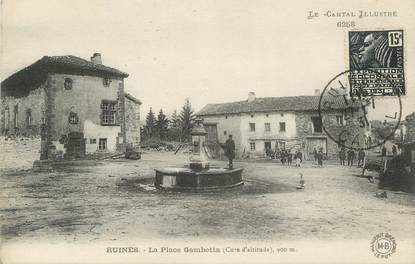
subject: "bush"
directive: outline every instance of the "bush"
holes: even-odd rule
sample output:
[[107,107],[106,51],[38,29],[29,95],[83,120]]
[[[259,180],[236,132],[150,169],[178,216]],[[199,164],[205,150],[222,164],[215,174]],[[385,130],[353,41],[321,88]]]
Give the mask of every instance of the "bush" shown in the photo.
[[161,150],[168,151],[173,151],[175,148],[175,144],[171,142],[166,142],[156,139],[150,139],[143,142],[142,142],[141,146],[143,149],[154,150],[163,151]]

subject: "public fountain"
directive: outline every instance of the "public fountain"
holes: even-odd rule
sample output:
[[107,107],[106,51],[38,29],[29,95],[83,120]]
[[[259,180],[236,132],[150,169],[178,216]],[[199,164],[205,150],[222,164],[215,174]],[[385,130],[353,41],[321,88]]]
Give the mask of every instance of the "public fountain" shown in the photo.
[[155,169],[156,173],[155,180],[155,186],[157,189],[183,191],[205,191],[230,188],[243,185],[242,174],[243,168],[214,168],[209,165],[206,141],[206,137],[207,133],[200,119],[197,120],[191,132],[192,140],[192,151],[189,160],[189,167],[173,168],[159,168]]

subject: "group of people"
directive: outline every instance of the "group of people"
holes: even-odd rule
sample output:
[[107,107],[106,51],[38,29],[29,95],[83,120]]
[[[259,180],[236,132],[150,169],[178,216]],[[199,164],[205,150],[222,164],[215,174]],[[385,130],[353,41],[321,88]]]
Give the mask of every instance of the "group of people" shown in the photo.
[[286,165],[291,166],[294,161],[294,166],[299,167],[300,167],[303,160],[303,155],[301,151],[297,149],[294,153],[293,150],[289,149],[281,148],[283,149],[278,149],[274,152],[271,148],[268,148],[264,151],[266,152],[266,156],[272,159],[278,159],[281,161],[282,165]]
[[314,161],[317,162],[318,166],[321,167],[323,166],[323,161],[324,157],[323,148],[319,148],[319,150],[318,152],[316,148],[314,148]]
[[[271,149],[266,149],[266,155],[270,157],[276,158],[278,153],[278,155],[282,164],[291,166],[294,160],[295,163],[293,166],[300,167],[303,160],[303,155],[300,150],[296,150],[294,154],[292,150],[284,148],[273,153]],[[347,166],[353,166],[356,156],[356,152],[352,149],[347,150],[343,145],[339,152],[340,165],[345,166],[346,164],[346,158],[347,160]],[[233,160],[235,157],[235,144],[232,138],[232,135],[229,135],[229,137],[225,144],[220,144],[229,160],[229,168],[232,169],[233,167]],[[323,166],[323,162],[325,155],[321,147],[318,151],[314,147],[314,161],[318,164],[319,168]],[[365,154],[366,155],[364,150],[359,150],[357,153],[357,159],[359,167],[364,165]],[[385,147],[382,151],[382,155],[387,153]],[[393,149],[394,154],[397,153],[396,146],[394,151]]]
[[[342,147],[339,153],[340,165],[345,166],[346,166],[346,158],[347,160],[347,166],[353,166],[355,158],[356,158],[356,152],[352,149],[350,149],[346,151],[346,147]],[[365,156],[366,155],[364,150],[359,150],[357,153],[358,167],[359,167],[363,166],[364,162]]]

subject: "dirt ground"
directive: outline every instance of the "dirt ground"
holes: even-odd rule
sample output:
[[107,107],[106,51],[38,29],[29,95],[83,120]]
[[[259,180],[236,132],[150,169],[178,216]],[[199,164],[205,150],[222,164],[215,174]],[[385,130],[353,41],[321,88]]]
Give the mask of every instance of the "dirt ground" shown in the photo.
[[[361,169],[354,167],[343,167],[333,164],[318,168],[311,163],[306,163],[300,168],[283,166],[275,161],[236,161],[234,167],[243,167],[244,186],[224,192],[194,193],[177,193],[156,191],[152,186],[155,167],[181,166],[187,161],[184,154],[175,155],[171,152],[149,152],[143,154],[142,160],[81,161],[74,165],[61,166],[49,172],[35,172],[31,170],[8,170],[3,163],[0,180],[0,209],[1,237],[4,242],[15,242],[38,239],[68,242],[77,241],[120,241],[139,238],[197,238],[273,240],[292,239],[349,239],[360,238],[369,239],[381,232],[388,232],[399,238],[411,238],[415,232],[415,196],[404,193],[388,191],[388,198],[382,199],[374,196],[379,191],[376,183],[370,183],[367,178],[360,177]],[[306,185],[304,190],[297,190],[300,172],[304,174]],[[225,162],[214,161],[213,165],[225,167]]]

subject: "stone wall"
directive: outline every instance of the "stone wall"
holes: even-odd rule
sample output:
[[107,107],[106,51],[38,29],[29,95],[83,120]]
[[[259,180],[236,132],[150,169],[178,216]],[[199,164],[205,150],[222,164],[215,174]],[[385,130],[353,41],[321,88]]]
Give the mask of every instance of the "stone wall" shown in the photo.
[[311,155],[307,150],[308,148],[312,148],[312,146],[308,146],[311,140],[315,139],[316,140],[322,140],[326,146],[326,153],[329,158],[332,158],[330,154],[334,152],[333,149],[333,145],[331,141],[330,143],[327,136],[324,132],[320,133],[314,133],[313,128],[312,117],[317,117],[319,116],[317,111],[312,111],[308,112],[297,112],[295,118],[297,137],[302,146],[302,152],[306,160],[310,160],[314,158]]
[[[105,82],[103,77],[81,75],[50,73],[41,86],[31,88],[29,93],[19,97],[1,96],[0,121],[1,135],[14,136],[40,136],[42,140],[40,159],[50,159],[63,158],[66,151],[66,141],[69,134],[78,133],[84,136],[86,153],[125,151],[126,141],[135,149],[139,149],[140,139],[139,118],[139,104],[131,102],[126,104],[124,94],[124,83],[122,79],[110,78],[110,82]],[[117,111],[115,124],[102,124],[102,112],[101,105],[104,100],[115,102]],[[107,150],[99,150],[99,138],[107,139]],[[67,79],[71,80],[71,88],[65,87],[65,83]],[[77,122],[70,122],[70,116],[76,115]],[[128,108],[125,113],[124,108]]]
[[[62,74],[49,74],[47,83],[48,87],[47,114],[47,140],[48,152],[58,152],[54,155],[56,159],[65,154],[65,139],[69,133],[83,133],[85,140],[87,152],[95,152],[99,150],[99,138],[107,138],[107,151],[112,152],[120,149],[119,144],[123,144],[120,122],[122,119],[118,108],[117,121],[115,125],[102,125],[102,112],[101,105],[103,100],[115,101],[119,109],[120,105],[118,102],[120,91],[120,86],[123,90],[122,80],[116,79],[112,79],[108,86],[104,85],[103,77]],[[65,89],[64,84],[66,78],[72,80],[72,89]],[[78,122],[74,123],[69,122],[69,117],[71,113],[77,114]]]
[[[297,137],[303,142],[304,150],[310,149],[310,153],[313,149],[309,145],[313,140],[323,142],[325,142],[325,148],[326,154],[328,159],[337,159],[339,151],[341,146],[336,142],[329,137],[324,130],[320,133],[315,133],[313,127],[312,117],[318,117],[319,115],[317,111],[311,111],[307,112],[301,112],[297,113],[296,118]],[[343,111],[335,111],[331,112],[325,112],[322,120],[324,127],[333,132],[332,135],[338,135],[345,128],[342,126],[337,124],[336,117],[340,115],[343,116]],[[355,119],[349,119],[344,121],[344,125],[347,126],[347,130],[350,131],[352,127],[357,131],[363,131],[359,127],[358,121]],[[309,153],[304,152],[307,159],[313,159],[314,157]]]
[[405,117],[406,125],[406,129],[405,142],[411,142],[415,141],[415,113],[413,113]]
[[324,131],[324,129],[321,133],[317,132],[314,132],[313,126],[312,117],[318,117],[319,115],[317,111],[312,111],[308,112],[301,112],[297,113],[296,118],[296,123],[297,135],[298,139],[302,142],[303,148],[303,152],[305,159],[310,160],[314,158],[311,153],[316,145],[312,145],[314,141],[321,142],[319,146],[325,148],[326,155],[328,159],[333,159],[337,158],[337,154],[339,150],[336,142],[330,139]]
[[125,98],[125,108],[126,140],[126,147],[128,148],[132,148],[132,150],[136,151],[140,151],[140,104],[131,100],[127,98]]
[[27,96],[19,97],[13,97],[9,96],[1,98],[1,135],[10,136],[40,136],[41,126],[45,119],[46,109],[45,101],[46,97],[45,86],[41,84],[41,86],[31,91]]
[[125,108],[125,99],[124,82],[122,81],[118,83],[117,95],[118,101],[118,109],[117,122],[120,126],[120,131],[118,134],[116,147],[118,151],[123,152],[126,150],[126,129]]
[[34,161],[39,159],[39,153],[41,146],[41,141],[40,137],[33,136],[29,137],[19,137],[11,138],[3,136],[0,136],[0,148],[1,152],[0,157],[0,171],[5,170],[22,170],[31,169]]

